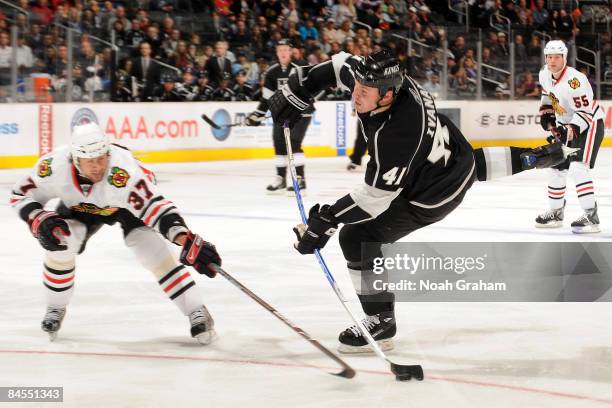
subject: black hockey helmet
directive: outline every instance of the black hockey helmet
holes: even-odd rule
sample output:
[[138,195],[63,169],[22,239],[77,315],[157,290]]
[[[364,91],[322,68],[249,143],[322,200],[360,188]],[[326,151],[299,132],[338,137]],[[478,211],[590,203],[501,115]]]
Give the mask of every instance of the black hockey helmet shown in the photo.
[[356,81],[365,86],[378,88],[381,98],[391,88],[394,94],[399,90],[403,81],[404,71],[398,59],[392,55],[390,51],[386,50],[381,51],[371,54],[366,58],[361,60],[355,70],[355,77]]
[[289,39],[285,38],[282,39],[281,39],[277,42],[276,46],[288,46],[291,48],[293,48],[293,45]]

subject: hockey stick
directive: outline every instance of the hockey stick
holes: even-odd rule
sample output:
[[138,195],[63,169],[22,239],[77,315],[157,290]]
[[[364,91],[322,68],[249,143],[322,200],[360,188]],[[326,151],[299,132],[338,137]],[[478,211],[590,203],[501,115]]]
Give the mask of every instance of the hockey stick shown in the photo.
[[[395,375],[397,380],[402,381],[406,381],[414,378],[420,381],[424,378],[423,368],[419,365],[404,365],[395,363],[386,356],[367,329],[363,325],[354,315],[347,306],[347,301],[321,255],[319,249],[315,249],[315,255],[319,264],[332,288],[345,309],[373,349],[376,354],[381,358],[387,361],[390,365],[391,372]],[[307,220],[296,172],[290,138],[290,130],[286,121],[283,126],[285,140],[288,156],[289,166],[297,203],[301,218],[303,224],[307,224]]]
[[236,126],[240,126],[244,123],[238,122],[230,124],[219,125],[206,115],[202,113],[201,118],[213,128],[219,130],[225,128],[227,128]]
[[324,346],[320,342],[313,338],[307,333],[288,319],[272,306],[258,296],[233,277],[219,266],[215,264],[208,265],[216,272],[221,275],[247,295],[254,300],[306,340],[342,367],[342,371],[338,373],[328,373],[330,374],[349,379],[354,377],[356,373],[355,373],[354,369]]

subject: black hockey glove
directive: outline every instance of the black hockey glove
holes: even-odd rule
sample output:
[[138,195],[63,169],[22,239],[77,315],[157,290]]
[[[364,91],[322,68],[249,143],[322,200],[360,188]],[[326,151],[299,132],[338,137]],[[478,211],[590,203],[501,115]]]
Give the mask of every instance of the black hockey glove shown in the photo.
[[302,254],[313,254],[315,249],[320,249],[324,247],[330,238],[337,231],[338,224],[333,214],[331,213],[329,205],[320,206],[317,204],[310,209],[309,214],[308,225],[300,224],[293,228],[298,240],[293,246]]
[[256,110],[251,113],[246,117],[245,121],[245,125],[248,126],[258,126],[262,124],[262,123],[265,119],[265,113]]
[[539,110],[540,116],[540,123],[542,127],[545,131],[549,131],[551,127],[552,128],[556,128],[556,117],[552,105],[542,105]]
[[273,94],[268,100],[269,106],[274,122],[283,125],[287,120],[291,129],[300,119],[305,110],[313,103],[313,98],[301,91],[299,81],[297,75],[293,75],[289,77],[288,82]]
[[576,125],[570,124],[566,125],[558,126],[550,130],[552,135],[547,138],[548,143],[554,143],[555,141],[559,141],[566,145],[569,142],[578,138],[580,134],[579,128]]
[[188,234],[180,256],[180,261],[185,265],[192,266],[198,273],[207,275],[208,277],[213,278],[216,276],[216,271],[207,266],[212,263],[221,266],[222,262],[221,258],[217,252],[216,247],[212,244],[202,239],[199,235],[189,232]]
[[67,246],[61,243],[61,237],[71,235],[69,228],[65,220],[59,216],[56,212],[42,210],[28,220],[28,224],[32,233],[38,240],[42,247],[49,251],[59,251],[66,250]]

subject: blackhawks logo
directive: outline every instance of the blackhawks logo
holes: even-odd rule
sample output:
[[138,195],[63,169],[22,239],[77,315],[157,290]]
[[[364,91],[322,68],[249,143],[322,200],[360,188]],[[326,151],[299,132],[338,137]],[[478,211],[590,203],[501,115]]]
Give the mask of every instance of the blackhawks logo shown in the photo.
[[566,113],[566,111],[562,106],[561,107],[558,99],[551,91],[549,94],[552,104],[554,110],[557,114],[562,115]]
[[112,185],[118,188],[122,188],[126,186],[128,182],[130,176],[125,170],[118,167],[114,167],[111,169],[111,173],[108,177],[108,182]]
[[574,90],[580,87],[580,83],[578,79],[575,77],[568,81],[569,86]]
[[80,203],[77,205],[69,207],[74,211],[96,215],[105,216],[110,216],[120,209],[119,208],[113,207],[109,207],[101,208],[91,203]]
[[52,174],[51,164],[53,160],[52,158],[51,158],[43,160],[39,165],[38,170],[38,176],[42,178],[49,176]]

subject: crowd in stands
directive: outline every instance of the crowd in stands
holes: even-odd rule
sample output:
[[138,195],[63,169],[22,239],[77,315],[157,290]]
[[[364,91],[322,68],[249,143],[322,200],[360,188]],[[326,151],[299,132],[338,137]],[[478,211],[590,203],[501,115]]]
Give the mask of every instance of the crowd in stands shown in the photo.
[[[567,1],[566,9],[550,10],[543,0],[470,0],[468,10],[463,9],[465,1],[452,0],[450,10],[447,1],[403,0],[192,0],[18,0],[16,4],[25,12],[4,7],[0,16],[0,100],[11,100],[8,91],[13,56],[11,34],[16,32],[16,61],[20,91],[26,89],[29,77],[48,78],[49,98],[56,101],[67,100],[67,81],[72,77],[72,100],[154,101],[213,100],[218,101],[255,100],[259,98],[263,72],[275,60],[274,49],[279,39],[288,38],[294,46],[292,60],[298,64],[314,64],[328,60],[339,51],[365,56],[384,47],[393,49],[410,73],[435,95],[442,93],[443,64],[448,64],[448,96],[469,97],[474,95],[479,68],[482,76],[484,94],[490,97],[507,98],[513,85],[516,97],[535,98],[539,97],[538,73],[542,62],[543,33],[601,50],[602,80],[612,76],[612,56],[609,30],[593,30],[596,12],[579,6],[578,1]],[[509,83],[510,42],[513,42],[517,73],[514,84]],[[453,8],[469,14],[473,29],[469,33]],[[331,88],[323,99],[345,99],[347,94]],[[482,39],[482,67],[477,62],[478,28]],[[580,68],[594,81],[594,71],[585,65]],[[441,49],[444,38],[448,40],[448,52],[445,56]],[[68,32],[72,35],[72,54],[70,59]],[[412,49],[408,51],[406,38],[414,40]],[[611,6],[603,6],[606,15]]]

